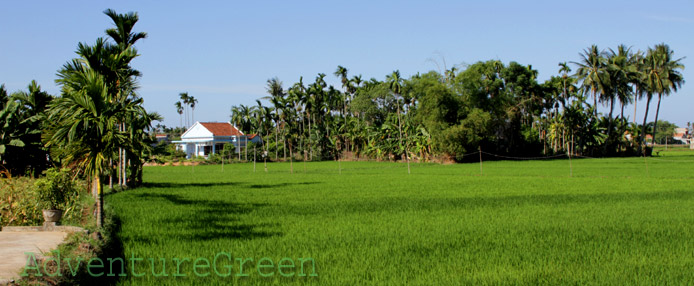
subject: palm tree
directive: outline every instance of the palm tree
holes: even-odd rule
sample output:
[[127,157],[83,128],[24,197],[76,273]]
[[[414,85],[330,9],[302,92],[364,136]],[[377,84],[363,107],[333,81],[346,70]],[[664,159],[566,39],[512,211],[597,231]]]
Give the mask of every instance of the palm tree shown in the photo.
[[620,118],[624,119],[624,109],[625,105],[630,104],[633,100],[633,90],[630,85],[636,73],[636,68],[633,63],[634,57],[629,48],[624,45],[619,45],[616,52],[610,48],[608,63],[608,70],[610,77],[610,81],[612,89],[615,93],[612,102],[616,99],[620,102],[621,106]]
[[191,124],[195,123],[194,116],[194,111],[195,107],[198,102],[198,100],[191,96],[189,98],[189,104],[191,108]]
[[580,55],[582,59],[580,63],[576,62],[572,62],[579,66],[576,75],[578,79],[582,81],[582,88],[585,93],[589,92],[593,95],[595,109],[594,114],[597,118],[597,106],[598,94],[604,94],[609,84],[609,78],[607,77],[606,64],[606,59],[604,56],[604,52],[601,52],[596,45],[592,45],[589,49],[585,49]]
[[65,158],[66,162],[74,162],[81,168],[92,182],[96,194],[97,206],[97,226],[101,226],[103,222],[102,210],[103,202],[102,184],[100,178],[106,168],[105,164],[110,155],[126,142],[126,137],[119,127],[121,108],[130,108],[134,105],[120,106],[111,104],[106,83],[103,76],[93,69],[86,69],[82,72],[62,75],[56,81],[62,88],[62,97],[56,99],[50,105],[49,120],[55,123],[54,127],[49,133],[47,146],[55,145],[64,147],[69,146],[69,155]]
[[[108,9],[103,12],[112,20],[115,27],[107,29],[105,32],[117,45],[112,48],[116,49],[117,53],[113,51],[109,54],[116,55],[122,54],[127,56],[126,68],[111,66],[107,65],[109,70],[105,74],[102,69],[102,75],[106,75],[106,84],[112,99],[112,103],[128,100],[127,96],[138,97],[134,92],[137,87],[135,79],[141,75],[138,71],[129,67],[129,62],[138,55],[133,46],[138,40],[146,38],[147,34],[143,32],[134,33],[132,30],[139,19],[137,13],[131,12],[124,14],[118,14],[113,9]],[[128,162],[126,152],[123,148],[119,148],[119,185],[126,186],[126,166]],[[125,114],[121,114],[122,118],[119,127],[124,133],[126,127]],[[112,73],[116,77],[109,78]],[[108,57],[103,57],[100,59],[108,59]],[[91,65],[93,69],[95,65]],[[135,138],[130,139],[135,140]]]
[[282,82],[276,77],[267,80],[266,91],[271,95],[261,98],[264,99],[269,100],[274,107],[275,113],[273,117],[275,124],[275,159],[277,160],[278,156],[278,152],[279,148],[278,139],[280,124],[280,112],[284,104],[284,99],[285,93],[282,86]]
[[676,92],[684,82],[684,80],[680,70],[684,69],[684,65],[680,61],[684,58],[674,59],[674,53],[667,44],[657,44],[654,49],[649,49],[647,57],[646,76],[646,81],[650,93],[658,94],[658,101],[653,130],[653,137],[655,141],[657,124],[659,113],[660,104],[663,96],[667,96],[672,92]]
[[126,14],[117,14],[113,9],[108,9],[103,12],[114,21],[115,28],[110,28],[106,30],[106,34],[110,36],[117,44],[127,46],[133,45],[138,40],[146,38],[147,34],[143,32],[133,33],[132,29],[139,19],[138,15],[134,12],[130,12]]
[[184,113],[184,108],[181,102],[182,101],[179,101],[175,103],[175,105],[178,115],[179,113],[180,122],[180,126],[183,126],[182,117],[183,111]]
[[[396,100],[397,111],[398,119],[398,125],[400,146],[403,146],[402,137],[402,128],[400,106],[400,102],[399,100],[402,88],[402,84],[403,80],[400,75],[399,71],[396,70],[385,78],[390,88],[393,93]],[[408,175],[410,172],[410,168],[407,148],[405,146],[404,150],[404,154],[407,162],[408,170]]]
[[185,126],[186,130],[189,126],[189,122],[188,120],[187,107],[189,106],[191,97],[189,96],[187,92],[183,92],[178,94],[184,107],[185,115],[185,121],[186,121]]

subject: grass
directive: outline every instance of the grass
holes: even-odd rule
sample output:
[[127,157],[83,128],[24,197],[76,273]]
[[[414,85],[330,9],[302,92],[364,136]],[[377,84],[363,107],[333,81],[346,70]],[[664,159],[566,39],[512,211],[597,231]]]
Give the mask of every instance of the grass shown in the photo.
[[[146,187],[106,196],[107,208],[120,222],[117,239],[122,243],[124,257],[154,258],[156,272],[161,270],[160,257],[165,258],[168,277],[155,277],[147,260],[135,267],[136,272],[148,273],[143,277],[133,277],[129,267],[119,285],[229,284],[238,285],[274,284],[349,285],[566,284],[694,284],[694,152],[663,152],[656,158],[572,159],[573,177],[569,177],[569,160],[484,162],[481,176],[479,164],[438,165],[434,164],[412,164],[412,175],[407,175],[405,163],[342,162],[342,174],[338,175],[337,162],[306,163],[294,163],[295,174],[289,174],[289,163],[271,163],[267,174],[259,163],[255,174],[250,163],[220,166],[172,167],[149,167],[145,169]],[[177,271],[172,259],[207,257],[210,261],[220,251],[229,252],[232,258],[270,258],[276,265],[281,258],[314,258],[318,277],[283,277],[277,274],[264,279],[250,263],[244,266],[250,277],[236,277],[240,263],[234,263],[230,277],[195,276],[190,262],[180,270],[188,277],[171,277]]]

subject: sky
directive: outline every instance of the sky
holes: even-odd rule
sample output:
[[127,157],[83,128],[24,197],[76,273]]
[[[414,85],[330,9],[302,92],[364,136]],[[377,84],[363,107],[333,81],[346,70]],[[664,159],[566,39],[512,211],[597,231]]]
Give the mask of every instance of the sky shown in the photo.
[[[312,82],[318,73],[325,73],[329,84],[340,86],[339,80],[332,74],[339,64],[349,69],[349,76],[361,74],[363,78],[384,80],[386,75],[397,69],[405,77],[420,73],[494,59],[507,63],[513,61],[538,69],[540,82],[558,74],[558,62],[579,61],[579,53],[594,43],[603,50],[625,44],[635,50],[644,50],[660,43],[667,43],[685,66],[683,75],[686,82],[679,91],[662,100],[660,118],[684,127],[694,120],[694,74],[692,62],[694,58],[694,3],[690,0],[672,1],[385,1],[93,1],[6,1],[0,14],[0,80],[10,92],[22,90],[34,79],[51,94],[59,95],[59,88],[55,83],[56,73],[64,63],[76,57],[75,52],[78,42],[93,44],[113,22],[102,12],[110,7],[120,13],[137,12],[140,18],[133,31],[147,33],[149,37],[136,43],[140,55],[131,64],[144,75],[139,79],[139,92],[148,111],[156,111],[164,117],[162,125],[180,126],[180,118],[174,106],[180,92],[187,92],[199,100],[195,110],[195,121],[229,121],[231,105],[249,104],[266,95],[265,86],[268,79],[278,76],[286,88],[304,76],[304,82]],[[646,100],[637,103],[636,119],[641,123]],[[630,119],[634,117],[634,105],[627,107],[625,113]],[[654,120],[656,105],[653,101],[648,121]]]

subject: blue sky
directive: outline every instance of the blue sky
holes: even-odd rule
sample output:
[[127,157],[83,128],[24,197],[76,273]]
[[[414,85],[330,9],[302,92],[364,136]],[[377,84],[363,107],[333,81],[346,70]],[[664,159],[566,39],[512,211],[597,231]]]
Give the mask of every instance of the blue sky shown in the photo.
[[[694,2],[686,1],[348,1],[48,1],[37,3],[33,1],[11,1],[4,3],[0,18],[0,80],[10,92],[24,89],[33,78],[53,95],[60,91],[54,82],[56,71],[73,57],[78,42],[93,43],[111,24],[109,18],[101,13],[108,7],[120,12],[137,11],[140,19],[134,30],[147,32],[150,36],[136,45],[141,55],[132,65],[142,72],[140,93],[148,110],[161,113],[167,126],[179,126],[179,117],[173,105],[180,92],[186,91],[199,100],[194,119],[201,121],[228,121],[232,105],[253,104],[255,99],[265,96],[265,81],[277,75],[287,86],[304,76],[306,82],[312,82],[318,72],[328,73],[328,83],[340,85],[332,74],[338,64],[347,67],[351,75],[360,74],[366,79],[373,77],[381,79],[397,68],[405,77],[438,69],[431,59],[448,67],[492,59],[530,64],[538,71],[541,82],[558,73],[558,62],[579,60],[579,52],[593,44],[605,49],[625,44],[641,50],[662,42],[669,44],[687,68],[683,72],[685,80],[694,80],[692,61],[694,54]],[[660,117],[682,126],[694,121],[694,86],[694,82],[684,84],[680,91],[663,100]],[[642,121],[645,102],[639,102],[637,119]],[[628,106],[626,114],[633,118],[633,106]],[[650,112],[649,121],[653,120],[654,112]]]

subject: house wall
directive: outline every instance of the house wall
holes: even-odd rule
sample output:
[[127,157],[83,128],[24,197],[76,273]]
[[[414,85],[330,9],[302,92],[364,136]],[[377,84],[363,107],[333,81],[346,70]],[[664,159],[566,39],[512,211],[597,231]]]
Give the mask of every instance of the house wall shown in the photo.
[[198,139],[205,138],[210,138],[214,135],[212,133],[199,123],[195,123],[192,127],[181,136],[182,141]]

